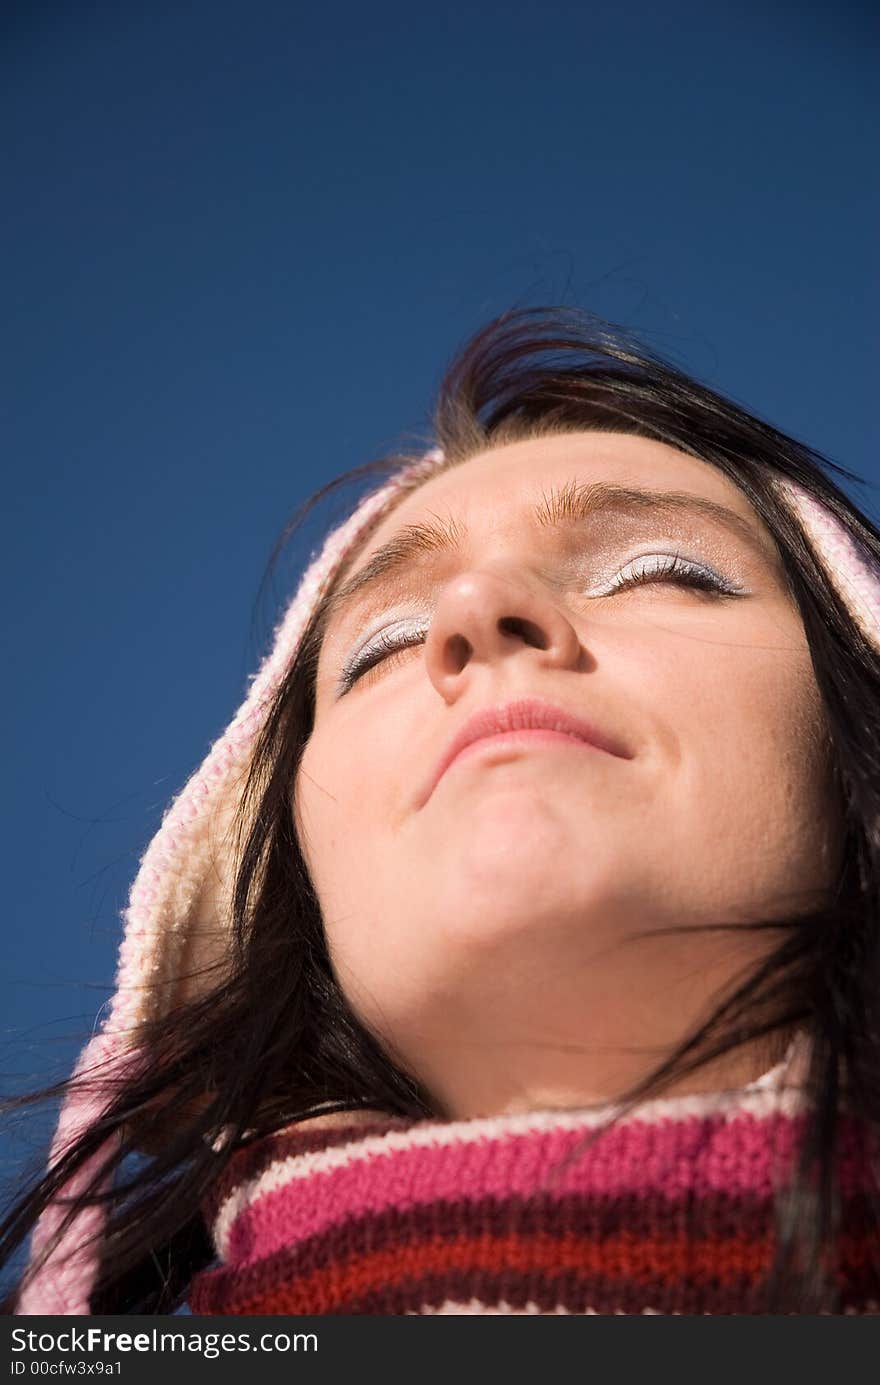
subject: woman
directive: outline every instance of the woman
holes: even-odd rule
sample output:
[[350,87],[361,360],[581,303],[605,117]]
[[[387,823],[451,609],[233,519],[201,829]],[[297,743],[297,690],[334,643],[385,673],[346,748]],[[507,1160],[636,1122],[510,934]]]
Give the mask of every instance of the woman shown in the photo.
[[169,1312],[187,1298],[197,1313],[880,1312],[880,762],[880,534],[826,473],[849,475],[588,315],[552,309],[514,311],[491,323],[461,351],[441,383],[431,452],[388,458],[350,474],[385,479],[329,538],[307,571],[241,710],[168,812],[132,887],[113,1008],[70,1083],[47,1175],[12,1209],[3,1229],[8,1252],[37,1224],[30,1271],[6,1305],[15,1312]]

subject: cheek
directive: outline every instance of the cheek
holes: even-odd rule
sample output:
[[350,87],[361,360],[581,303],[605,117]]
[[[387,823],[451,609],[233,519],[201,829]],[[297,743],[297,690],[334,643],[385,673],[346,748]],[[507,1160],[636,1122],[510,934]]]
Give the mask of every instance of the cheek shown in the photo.
[[679,730],[684,750],[689,742],[698,745],[709,766],[714,759],[743,761],[752,766],[784,760],[812,764],[817,747],[825,742],[825,717],[806,640],[800,621],[785,607],[773,605],[757,614],[744,610],[740,621],[732,621],[723,641],[710,626],[695,639],[676,639],[661,650],[655,649],[657,673],[662,673],[671,723]]
[[769,888],[800,884],[807,888],[824,883],[832,872],[838,834],[834,826],[841,815],[833,797],[832,764],[824,711],[806,643],[791,639],[784,645],[777,639],[754,640],[750,646],[720,650],[700,670],[693,668],[687,705],[682,700],[678,725],[683,728],[682,764],[685,795],[695,818],[691,826],[707,850],[711,842],[716,860],[728,859],[732,877],[748,859],[751,869]]
[[312,736],[303,754],[294,788],[293,801],[294,821],[296,833],[313,878],[323,859],[335,850],[338,832],[340,775],[337,757],[331,739]]
[[377,818],[375,799],[378,787],[373,759],[329,729],[312,737],[303,755],[294,788],[292,807],[295,829],[311,878],[323,905],[344,893],[346,881],[356,877],[362,880],[364,861],[369,861],[371,829]]
[[769,649],[748,650],[741,660],[728,660],[716,673],[714,701],[717,709],[714,719],[707,712],[703,727],[720,751],[725,750],[756,770],[763,768],[769,777],[779,773],[807,780],[813,779],[827,746],[824,711],[807,649]]

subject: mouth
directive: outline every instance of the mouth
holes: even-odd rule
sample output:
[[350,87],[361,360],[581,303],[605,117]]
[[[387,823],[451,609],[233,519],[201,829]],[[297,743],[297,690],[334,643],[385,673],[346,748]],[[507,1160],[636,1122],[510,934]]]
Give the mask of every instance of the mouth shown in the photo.
[[625,759],[632,758],[632,752],[620,739],[605,730],[558,705],[543,699],[528,698],[480,709],[468,719],[452,739],[420,789],[415,804],[417,810],[424,806],[449,767],[464,757],[518,747],[523,748],[540,744],[589,750]]

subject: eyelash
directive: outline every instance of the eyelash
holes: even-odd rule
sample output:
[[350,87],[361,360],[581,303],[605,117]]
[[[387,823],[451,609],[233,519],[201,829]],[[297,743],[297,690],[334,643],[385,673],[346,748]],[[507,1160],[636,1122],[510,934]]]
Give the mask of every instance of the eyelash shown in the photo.
[[[664,582],[687,587],[720,597],[733,597],[743,594],[741,590],[711,570],[693,564],[677,555],[641,555],[664,557],[662,565],[613,583],[608,594],[654,582]],[[383,630],[369,644],[367,650],[355,656],[341,672],[339,686],[341,695],[348,691],[369,669],[397,654],[402,654],[417,643],[411,635],[389,635]]]

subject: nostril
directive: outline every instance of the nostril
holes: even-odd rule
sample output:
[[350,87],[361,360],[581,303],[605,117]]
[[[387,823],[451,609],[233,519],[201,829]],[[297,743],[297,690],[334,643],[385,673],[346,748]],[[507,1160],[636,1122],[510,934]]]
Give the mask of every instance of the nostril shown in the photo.
[[505,633],[510,633],[520,635],[532,646],[542,649],[547,648],[547,641],[543,631],[534,623],[519,617],[509,617],[498,620],[499,628]]
[[448,642],[448,650],[452,657],[458,669],[463,668],[473,653],[473,647],[465,637],[460,635],[454,635]]

